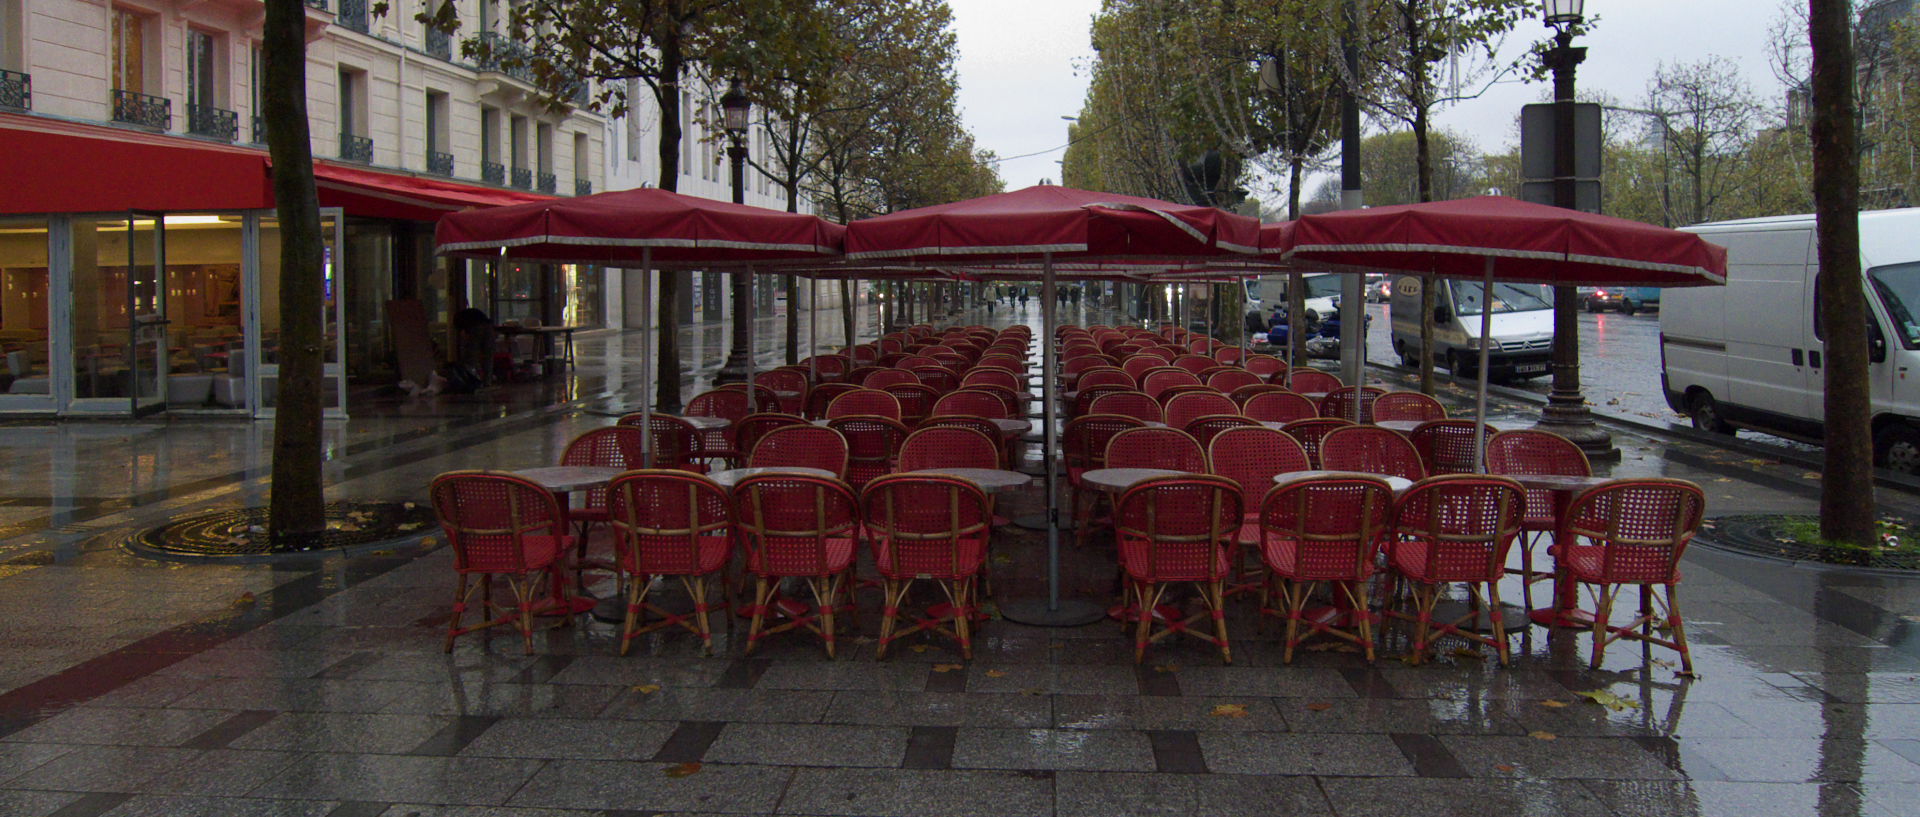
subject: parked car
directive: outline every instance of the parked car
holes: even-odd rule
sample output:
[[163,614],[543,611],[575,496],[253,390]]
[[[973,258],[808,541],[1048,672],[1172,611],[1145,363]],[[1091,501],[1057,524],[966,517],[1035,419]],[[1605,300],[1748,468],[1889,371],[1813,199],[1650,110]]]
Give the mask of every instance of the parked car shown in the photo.
[[1378,280],[1369,280],[1366,287],[1367,301],[1374,303],[1389,303],[1391,299],[1391,279],[1382,275]]
[[[1546,375],[1550,370],[1553,322],[1551,289],[1539,284],[1495,283],[1491,313],[1490,380],[1523,379]],[[1472,377],[1478,364],[1482,286],[1480,282],[1442,280],[1435,281],[1434,360],[1457,375]],[[1421,278],[1409,276],[1396,279],[1389,308],[1393,347],[1404,365],[1413,365],[1420,353]]]
[[1661,289],[1654,287],[1592,287],[1582,289],[1582,303],[1587,312],[1594,313],[1611,310],[1631,315],[1648,308],[1658,309]]

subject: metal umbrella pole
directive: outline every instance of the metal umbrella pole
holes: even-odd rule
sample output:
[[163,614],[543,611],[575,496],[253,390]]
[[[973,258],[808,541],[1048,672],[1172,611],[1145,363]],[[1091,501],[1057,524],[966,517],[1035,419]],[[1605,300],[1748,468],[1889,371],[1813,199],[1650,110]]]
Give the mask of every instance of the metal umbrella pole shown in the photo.
[[1474,473],[1484,473],[1484,443],[1489,363],[1489,346],[1492,299],[1491,291],[1495,259],[1491,254],[1485,258],[1482,286],[1481,316],[1474,439]]
[[807,283],[809,293],[808,338],[807,359],[809,366],[809,379],[810,387],[818,384],[817,358],[817,298],[818,294],[817,279],[808,278]]
[[655,360],[653,348],[654,341],[652,324],[654,315],[653,270],[651,264],[651,246],[643,246],[641,251],[642,257],[641,280],[643,308],[641,322],[642,346],[642,378],[644,390],[641,411],[643,429],[647,429],[642,438],[642,467],[651,468],[653,447],[651,436],[651,420],[655,390]]
[[1052,253],[1043,253],[1042,333],[1043,351],[1043,420],[1046,467],[1044,481],[1047,525],[1048,571],[1048,592],[1044,603],[1038,599],[1017,600],[1001,605],[1002,615],[1010,621],[1037,626],[1080,626],[1092,623],[1105,617],[1105,607],[1084,599],[1061,600],[1060,595],[1060,530],[1056,488],[1058,481],[1058,429],[1055,422],[1056,380],[1055,314],[1054,309],[1055,281]]

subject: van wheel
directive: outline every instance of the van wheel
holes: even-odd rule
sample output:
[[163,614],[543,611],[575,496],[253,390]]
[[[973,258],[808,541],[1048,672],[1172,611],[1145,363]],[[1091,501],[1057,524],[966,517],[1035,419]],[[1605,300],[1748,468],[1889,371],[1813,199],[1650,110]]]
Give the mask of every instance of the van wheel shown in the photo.
[[1410,354],[1406,344],[1399,342],[1395,342],[1395,349],[1401,366],[1411,368],[1417,368],[1418,364],[1418,354]]
[[1621,310],[1624,314],[1631,316],[1636,314],[1639,310],[1639,305],[1630,300],[1623,302]]
[[1474,365],[1470,360],[1470,356],[1464,351],[1455,351],[1449,357],[1448,368],[1453,375],[1459,377],[1471,377],[1475,376]]
[[1722,417],[1718,409],[1717,403],[1711,395],[1705,392],[1700,392],[1691,400],[1689,414],[1694,429],[1719,434],[1732,435],[1735,431]]
[[1904,423],[1896,422],[1886,425],[1875,437],[1875,459],[1877,464],[1902,473],[1911,474],[1920,472],[1920,431]]

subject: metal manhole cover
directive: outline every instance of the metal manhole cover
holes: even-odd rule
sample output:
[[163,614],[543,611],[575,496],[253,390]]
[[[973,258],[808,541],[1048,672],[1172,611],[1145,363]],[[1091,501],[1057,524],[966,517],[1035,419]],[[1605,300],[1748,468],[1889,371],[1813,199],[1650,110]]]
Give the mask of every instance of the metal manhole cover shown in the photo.
[[1699,534],[1700,542],[1747,554],[1792,561],[1895,570],[1920,570],[1920,553],[1911,542],[1905,547],[1892,547],[1872,550],[1821,546],[1796,540],[1789,531],[1793,523],[1817,525],[1817,519],[1811,516],[1783,514],[1738,514],[1707,519]]
[[330,503],[326,508],[327,530],[312,536],[278,542],[267,534],[268,508],[263,506],[203,512],[176,518],[166,524],[136,533],[125,544],[137,554],[169,559],[196,560],[262,561],[283,557],[307,557],[398,544],[431,532],[436,521],[427,506],[398,502],[340,502]]

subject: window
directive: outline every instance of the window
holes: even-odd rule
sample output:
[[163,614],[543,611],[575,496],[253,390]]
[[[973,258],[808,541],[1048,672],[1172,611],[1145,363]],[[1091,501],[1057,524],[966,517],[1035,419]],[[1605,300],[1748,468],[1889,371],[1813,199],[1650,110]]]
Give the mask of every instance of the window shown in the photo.
[[117,90],[144,93],[146,88],[146,18],[131,11],[115,7],[110,21],[112,57],[111,65],[113,88]]
[[500,113],[498,109],[482,105],[480,118],[481,130],[481,145],[482,159],[484,163],[502,164],[502,154],[500,142]]
[[691,176],[693,171],[691,167],[693,162],[692,143],[691,103],[689,93],[683,90],[680,95],[679,113],[681,134],[680,143],[680,175]]
[[515,171],[530,170],[529,163],[528,149],[527,118],[522,116],[514,116],[510,118],[509,130],[509,149],[511,153],[511,165]]
[[554,139],[551,125],[539,122],[536,126],[536,136],[535,145],[537,153],[536,160],[536,169],[543,174],[550,174],[554,172]]
[[626,157],[628,162],[637,162],[643,149],[642,144],[641,114],[638,109],[638,103],[641,98],[642,88],[639,80],[635,78],[627,79],[626,97],[628,104],[628,110],[625,116],[626,142]]
[[576,190],[579,190],[582,183],[590,183],[591,179],[590,147],[589,136],[585,133],[574,133],[573,138],[573,168]]
[[[250,48],[250,93],[252,114],[257,117],[264,115],[264,89],[266,85],[264,54],[260,45],[256,43]],[[257,137],[255,141],[265,141]]]
[[365,72],[343,68],[339,72],[338,81],[340,130],[343,135],[366,136],[367,123],[365,86],[366,78]]
[[24,38],[22,0],[0,0],[0,69],[19,71],[26,71],[23,49]]
[[205,108],[223,108],[217,76],[217,43],[213,34],[195,29],[188,29],[186,43],[187,105]]
[[449,131],[450,98],[446,92],[428,90],[425,95],[425,128],[426,168],[429,172],[452,176],[453,171]]

